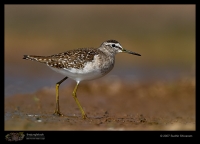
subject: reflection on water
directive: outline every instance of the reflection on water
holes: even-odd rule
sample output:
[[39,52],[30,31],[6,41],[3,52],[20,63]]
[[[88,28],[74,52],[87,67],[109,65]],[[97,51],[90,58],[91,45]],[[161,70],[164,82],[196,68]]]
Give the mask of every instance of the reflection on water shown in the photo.
[[[153,81],[159,80],[164,81],[172,81],[187,76],[195,76],[194,70],[193,72],[178,68],[179,69],[173,68],[153,69],[132,68],[129,68],[125,67],[127,68],[117,69],[118,68],[113,69],[110,73],[100,79],[92,80],[98,82],[102,82],[106,81],[110,79],[117,78],[124,82],[135,84],[135,83],[139,83]],[[50,75],[43,75],[39,77],[36,75],[40,73],[35,73],[35,76],[30,76],[28,77],[33,77],[32,79],[28,78],[22,75],[23,76],[12,77],[7,74],[5,74],[5,96],[11,96],[9,95],[28,93],[32,93],[42,88],[47,87],[55,87],[56,82],[57,82],[63,78],[63,75],[58,74],[53,72],[51,77],[48,76]],[[75,82],[72,80],[68,80],[61,85],[61,86],[65,86]]]

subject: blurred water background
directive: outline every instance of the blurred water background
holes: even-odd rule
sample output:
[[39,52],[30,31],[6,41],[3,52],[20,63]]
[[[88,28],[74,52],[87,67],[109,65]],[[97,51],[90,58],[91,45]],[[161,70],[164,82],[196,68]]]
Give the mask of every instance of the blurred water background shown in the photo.
[[[141,57],[125,54],[120,54],[116,55],[116,61],[114,69],[107,75],[100,79],[95,80],[96,83],[116,79],[133,84],[142,82],[161,81],[172,81],[180,78],[195,77],[195,9],[195,5],[5,5],[4,8],[4,40],[5,44],[4,49],[5,53],[5,96],[17,94],[34,92],[43,87],[54,87],[56,83],[64,77],[53,71],[43,64],[24,60],[22,58],[24,54],[41,55],[50,55],[81,47],[98,47],[104,40],[114,39],[120,42],[122,46],[127,49],[141,54]],[[69,80],[61,86],[68,85],[74,81]]]

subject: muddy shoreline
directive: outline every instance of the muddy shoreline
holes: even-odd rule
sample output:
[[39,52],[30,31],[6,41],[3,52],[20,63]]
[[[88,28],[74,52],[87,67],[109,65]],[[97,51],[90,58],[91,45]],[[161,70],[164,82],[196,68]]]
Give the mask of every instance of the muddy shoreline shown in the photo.
[[196,116],[195,103],[195,78],[185,78],[170,82],[165,82],[159,81],[148,83],[140,83],[132,85],[126,83],[118,82],[114,84],[92,83],[87,84],[87,83],[81,85],[77,93],[78,98],[89,119],[83,120],[81,114],[71,94],[74,85],[70,85],[69,87],[60,89],[60,106],[61,112],[65,115],[61,117],[53,115],[55,107],[55,88],[45,88],[31,94],[19,94],[7,97],[5,97],[5,113],[4,117],[5,125],[4,129],[7,130],[191,130],[195,130],[196,121],[195,123]]

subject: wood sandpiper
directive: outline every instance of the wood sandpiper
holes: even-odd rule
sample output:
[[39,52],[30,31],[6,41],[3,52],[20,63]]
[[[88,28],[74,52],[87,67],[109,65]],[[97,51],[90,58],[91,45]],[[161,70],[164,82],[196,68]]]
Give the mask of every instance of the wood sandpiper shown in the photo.
[[23,59],[35,61],[43,63],[50,67],[53,70],[66,76],[60,81],[56,83],[56,106],[54,114],[56,114],[60,116],[63,116],[60,111],[59,102],[59,85],[69,77],[70,78],[76,81],[76,85],[73,91],[72,95],[82,114],[83,119],[87,118],[87,117],[82,107],[79,102],[76,94],[78,86],[81,81],[90,80],[94,79],[99,78],[105,75],[113,69],[115,61],[115,55],[122,52],[125,53],[133,54],[134,55],[141,56],[140,54],[127,50],[123,48],[122,47],[118,41],[114,40],[107,40],[101,44],[99,48],[81,48],[64,52],[49,56],[24,55]]

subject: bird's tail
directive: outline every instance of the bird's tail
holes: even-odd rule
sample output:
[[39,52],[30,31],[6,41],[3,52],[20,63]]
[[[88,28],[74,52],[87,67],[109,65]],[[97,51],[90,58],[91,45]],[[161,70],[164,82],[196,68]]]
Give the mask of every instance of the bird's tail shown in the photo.
[[46,63],[48,60],[49,59],[48,56],[40,56],[28,55],[24,55],[23,59],[29,60],[36,61],[43,63]]

